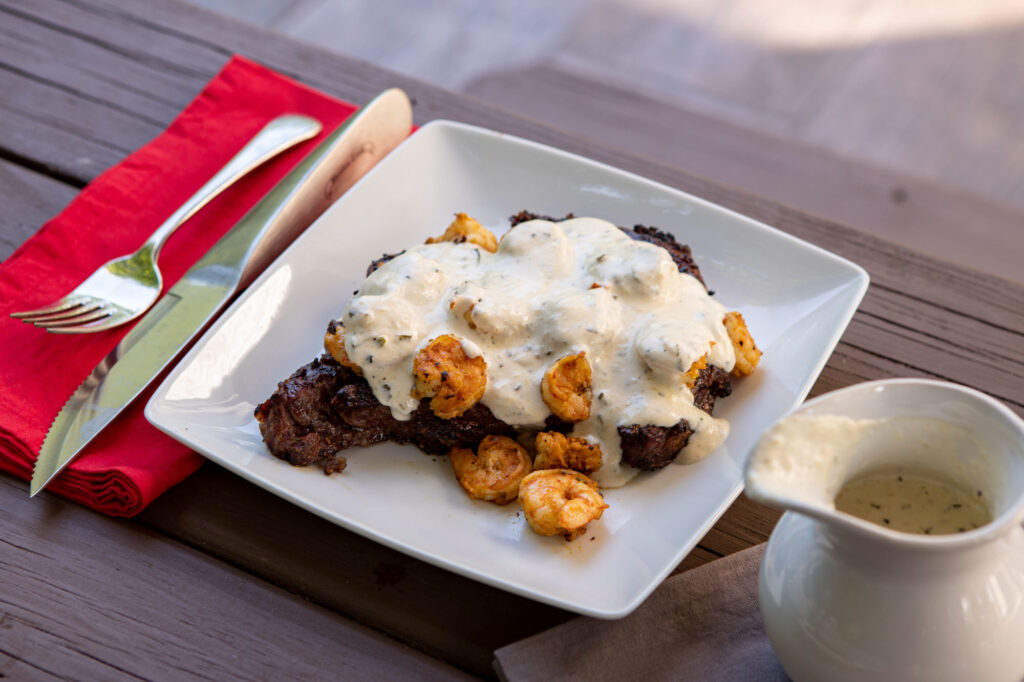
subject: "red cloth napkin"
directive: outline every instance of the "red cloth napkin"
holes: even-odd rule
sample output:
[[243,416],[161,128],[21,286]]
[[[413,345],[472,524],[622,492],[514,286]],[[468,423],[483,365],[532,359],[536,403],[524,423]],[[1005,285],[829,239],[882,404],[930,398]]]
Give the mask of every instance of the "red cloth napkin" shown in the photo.
[[[72,202],[0,266],[0,468],[28,481],[33,464],[50,424],[69,396],[131,327],[94,334],[67,336],[51,334],[9,317],[10,312],[40,307],[65,295],[108,259],[135,251],[150,234],[273,117],[285,113],[302,113],[318,119],[325,125],[322,135],[281,155],[236,184],[182,226],[161,252],[160,263],[168,289],[207,249],[329,132],[356,109],[352,105],[329,97],[236,55],[161,135],[94,180]],[[203,458],[150,426],[142,413],[156,383],[89,445],[47,489],[104,513],[120,516],[135,515],[160,494],[196,470]]]

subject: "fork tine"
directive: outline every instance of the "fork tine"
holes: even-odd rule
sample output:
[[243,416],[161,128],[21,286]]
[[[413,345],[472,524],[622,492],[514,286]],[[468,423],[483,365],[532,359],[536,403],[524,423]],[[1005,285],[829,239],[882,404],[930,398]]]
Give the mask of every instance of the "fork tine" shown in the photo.
[[57,323],[91,313],[97,310],[101,309],[102,305],[97,302],[86,302],[60,312],[29,318],[23,318],[23,321],[39,326],[47,326],[52,323]]
[[83,313],[82,315],[54,320],[34,321],[35,326],[50,329],[65,327],[75,325],[79,325],[104,319],[110,316],[110,311],[104,308],[97,307]]
[[27,311],[15,312],[10,313],[10,316],[19,319],[34,318],[64,311],[81,305],[81,300],[77,299],[69,300],[69,297],[64,297],[49,306]]
[[80,334],[98,332],[119,327],[127,320],[122,316],[113,314],[110,318],[74,326],[64,326],[48,327],[46,331],[56,334]]

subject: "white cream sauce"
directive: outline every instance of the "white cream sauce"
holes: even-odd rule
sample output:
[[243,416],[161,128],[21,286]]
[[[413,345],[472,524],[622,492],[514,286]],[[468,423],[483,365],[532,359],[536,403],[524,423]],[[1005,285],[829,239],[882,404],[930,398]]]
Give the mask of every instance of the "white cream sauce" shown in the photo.
[[970,491],[951,483],[899,471],[859,477],[845,483],[835,498],[835,509],[893,530],[919,534],[948,534],[972,530],[992,521],[992,514],[984,502],[982,490]]
[[578,218],[558,223],[539,220],[522,223],[505,234],[493,255],[470,242],[416,245],[373,272],[343,312],[346,350],[351,360],[359,365],[379,402],[390,407],[395,419],[408,420],[419,402],[412,397],[414,356],[430,340],[448,332],[461,339],[467,354],[484,356],[488,383],[482,402],[500,419],[517,427],[541,429],[550,412],[541,397],[540,384],[545,371],[561,357],[585,351],[593,372],[591,417],[575,425],[574,434],[600,444],[605,459],[594,477],[604,488],[622,485],[638,472],[622,462],[617,426],[631,424],[672,426],[684,418],[695,432],[679,459],[694,462],[714,450],[728,434],[728,423],[697,409],[682,377],[692,364],[708,352],[708,363],[729,371],[735,363],[733,349],[722,321],[726,311],[692,275],[680,273],[665,249],[632,239],[606,220]]

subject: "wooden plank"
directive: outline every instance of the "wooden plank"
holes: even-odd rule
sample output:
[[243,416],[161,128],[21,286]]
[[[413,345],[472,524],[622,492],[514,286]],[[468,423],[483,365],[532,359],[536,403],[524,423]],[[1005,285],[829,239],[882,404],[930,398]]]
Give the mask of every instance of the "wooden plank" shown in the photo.
[[[901,292],[877,285],[870,289],[860,309],[865,316],[880,320],[895,321],[898,326],[909,327],[922,336],[940,340],[954,346],[956,353],[972,352],[981,363],[996,363],[1005,368],[1012,364],[1021,362],[1021,338],[1019,334],[995,322],[982,321],[969,315],[971,311],[963,311],[955,314],[931,301],[924,301],[906,296]],[[984,346],[978,343],[984,338]]]
[[698,546],[686,556],[674,570],[672,575],[687,571],[715,560],[722,557],[721,556],[708,550],[702,546]]
[[[0,7],[2,22],[0,26],[0,63],[19,65],[22,75],[63,88],[105,104],[115,103],[121,111],[163,127],[162,123],[178,113],[180,100],[194,97],[197,74],[169,68],[166,63],[154,64],[145,59],[121,60],[116,75],[106,72],[102,67],[110,50],[123,50],[120,46],[107,43],[86,32],[73,33],[52,23],[53,17],[47,15],[43,21],[37,16],[24,14],[10,7]],[[61,44],[61,60],[53,59],[53,44]]]
[[43,223],[61,210],[77,193],[77,188],[0,159],[0,204],[5,208],[0,214],[0,261],[6,259],[20,244],[37,231]]
[[480,676],[490,676],[494,649],[569,619],[572,614],[485,585],[402,554],[327,522],[211,464],[163,495],[138,518],[147,525],[305,597],[444,660],[450,661]]
[[544,121],[582,137],[689,169],[714,181],[782,202],[807,212],[850,225],[911,248],[919,249],[941,258],[1024,282],[1020,260],[1024,253],[1024,216],[1021,212],[963,191],[843,158],[792,139],[783,139],[551,66],[543,65],[485,76],[466,88],[468,93],[525,116]]
[[[0,100],[5,125],[0,133],[0,155],[32,163],[58,177],[83,184],[158,134],[202,87],[230,53],[211,47],[200,47],[184,38],[168,42],[167,35],[141,25],[119,22],[115,15],[90,13],[73,4],[61,2],[0,2],[0,64],[0,87],[13,95]],[[202,60],[205,70],[193,68],[197,60]],[[181,59],[167,59],[168,55],[178,55]]]
[[130,522],[115,521],[46,494],[30,500],[25,483],[0,475],[0,627],[0,675],[14,679],[164,679],[200,676],[210,679],[313,679],[325,676],[341,679],[471,679],[468,675],[243,572]]
[[[20,43],[33,42],[38,31],[51,31],[54,45],[75,45],[83,40],[101,48],[90,53],[92,70],[118,82],[126,79],[124,91],[140,87],[132,70],[139,63],[174,76],[175,89],[161,93],[179,109],[211,78],[233,52],[243,53],[329,93],[354,102],[364,102],[386,87],[401,86],[413,97],[417,123],[437,118],[446,110],[447,92],[366,64],[300,45],[272,32],[244,26],[215,13],[178,2],[136,3],[128,5],[91,0],[2,0],[0,12],[23,20],[0,34],[0,42],[7,42],[11,62],[5,65],[24,77],[27,95],[38,101],[37,85],[51,87],[50,98],[36,102],[40,111],[68,109],[67,96],[80,95],[73,107],[83,111],[99,125],[106,140],[123,154],[139,145],[138,136],[127,136],[116,126],[104,126],[101,118],[110,105],[91,98],[91,93],[80,92],[81,74],[74,50],[53,50],[44,79],[30,58],[18,49]],[[77,167],[68,163],[69,140],[48,144],[51,135],[64,136],[68,133],[61,122],[12,119],[0,131],[0,154],[7,148],[86,183],[106,166]],[[164,126],[173,116],[148,109],[147,120],[158,117]],[[469,104],[464,112],[472,119],[472,110],[492,111],[489,107]],[[20,153],[26,138],[34,143],[31,154]],[[108,164],[120,160],[102,156]],[[503,119],[512,121],[512,115],[502,114]],[[154,127],[149,137],[160,131]]]
[[[846,342],[861,351],[903,364],[909,370],[918,370],[929,374],[934,378],[983,387],[986,392],[1002,401],[1021,406],[1020,386],[1024,381],[1024,366],[1019,359],[1001,361],[988,354],[984,337],[948,338],[926,336],[912,326],[902,326],[892,321],[865,314],[858,316],[857,324],[851,324],[845,338]],[[1018,339],[1018,344],[1024,347],[1024,340]]]
[[[51,28],[65,37],[61,43],[72,37],[93,43],[107,52],[129,57],[135,61],[172,74],[207,79],[212,75],[211,66],[223,61],[233,51],[217,39],[205,40],[194,37],[187,31],[175,31],[147,16],[149,3],[143,0],[126,3],[99,3],[80,0],[6,0],[1,6],[3,12],[28,19],[42,26]],[[171,12],[175,9],[188,15],[193,14],[192,7],[184,3],[173,2],[164,6]],[[229,21],[223,27],[229,32],[231,26],[242,26]],[[206,12],[206,18],[217,17],[216,13]],[[121,10],[124,4],[132,5],[128,10]],[[124,72],[120,70],[115,75],[120,78]]]
[[[127,145],[134,141],[140,146],[149,138],[122,115],[100,106],[89,104],[82,106],[83,100],[69,93],[59,91],[10,71],[0,71],[0,88],[18,95],[0,100],[0,112],[4,120],[0,141],[0,156],[18,161],[31,160],[31,166],[58,178],[79,185],[84,184],[111,165],[121,160],[133,148]],[[95,135],[104,127],[118,129],[119,142],[110,142]],[[122,130],[120,123],[126,123]]]
[[747,207],[750,214],[825,248],[838,253],[860,264],[869,271],[874,286],[896,291],[912,300],[931,304],[951,315],[970,317],[994,327],[1006,329],[1015,334],[1024,333],[1024,286],[978,270],[969,269],[931,257],[918,251],[902,248],[892,242],[833,223],[800,215],[766,201],[749,198],[737,204]]
[[[394,551],[334,525],[296,507],[218,467],[208,464],[198,473],[166,493],[138,518],[145,524],[285,588],[299,592],[318,603],[481,676],[489,676],[493,650],[570,619],[570,613],[492,588]],[[766,540],[780,513],[741,496],[675,572],[686,570]],[[239,523],[238,510],[246,510],[245,524]]]

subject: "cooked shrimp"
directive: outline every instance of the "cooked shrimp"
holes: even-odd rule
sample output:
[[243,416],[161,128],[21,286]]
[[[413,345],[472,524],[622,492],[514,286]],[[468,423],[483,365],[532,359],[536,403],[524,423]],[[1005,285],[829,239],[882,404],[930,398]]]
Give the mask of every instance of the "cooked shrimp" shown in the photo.
[[497,504],[506,504],[517,498],[521,480],[531,471],[531,462],[527,451],[512,439],[504,436],[486,436],[480,444],[476,453],[467,448],[455,448],[450,451],[449,456],[457,479],[460,485],[471,498],[493,502]]
[[578,437],[567,437],[559,432],[539,432],[536,437],[535,444],[537,455],[534,461],[534,469],[571,469],[588,475],[601,467],[602,463],[602,452],[600,446]]
[[684,384],[692,390],[701,371],[707,367],[707,354],[705,353],[702,357],[695,361],[684,375]]
[[486,386],[486,362],[482,356],[468,358],[459,339],[454,336],[446,334],[433,339],[416,354],[413,366],[415,384],[412,393],[415,398],[432,397],[430,405],[435,415],[443,419],[449,419],[459,416],[478,402],[484,394]]
[[554,415],[563,421],[573,423],[585,420],[590,416],[592,371],[584,352],[561,358],[545,373],[541,383],[542,399]]
[[575,471],[563,469],[546,469],[532,472],[523,479],[519,486],[519,500],[530,527],[541,536],[563,535],[567,540],[571,540],[585,532],[587,523],[600,518],[603,512],[608,506],[598,489],[598,484],[585,475]]
[[361,376],[362,372],[361,368],[350,359],[345,349],[345,331],[343,325],[337,321],[330,321],[324,337],[324,347],[338,363],[350,369]]
[[441,237],[429,238],[426,243],[430,244],[448,241],[459,243],[469,241],[492,253],[497,251],[497,241],[494,235],[477,221],[464,213],[457,213],[455,219],[447,228]]
[[735,352],[736,362],[732,374],[737,377],[750,375],[759,363],[762,353],[756,346],[742,316],[739,312],[734,311],[726,314],[723,321]]

